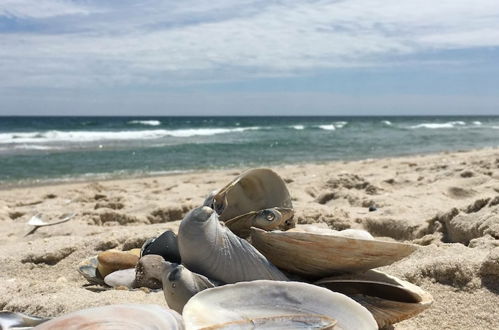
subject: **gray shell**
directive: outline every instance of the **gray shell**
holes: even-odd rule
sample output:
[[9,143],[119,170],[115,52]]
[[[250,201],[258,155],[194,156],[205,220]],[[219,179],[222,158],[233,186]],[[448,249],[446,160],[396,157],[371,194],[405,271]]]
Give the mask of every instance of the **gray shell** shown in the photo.
[[167,303],[170,308],[182,314],[182,311],[184,306],[190,298],[199,292],[217,285],[203,275],[197,274],[190,271],[182,265],[172,264],[171,268],[165,268],[162,279],[163,287],[163,292]]
[[262,279],[277,280],[287,280],[286,276],[273,265],[249,243],[235,235],[218,221],[218,214],[208,207],[202,207],[193,210],[183,219],[179,227],[178,238],[179,247],[182,263],[190,270],[212,279],[226,283],[232,283]]

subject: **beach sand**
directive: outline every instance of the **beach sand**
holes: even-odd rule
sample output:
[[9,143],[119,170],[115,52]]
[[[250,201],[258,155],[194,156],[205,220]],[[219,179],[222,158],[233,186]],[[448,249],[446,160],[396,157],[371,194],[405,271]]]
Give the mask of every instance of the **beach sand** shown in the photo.
[[[381,269],[418,285],[432,294],[435,300],[432,307],[418,316],[394,325],[394,329],[499,329],[499,148],[472,151],[346,162],[281,166],[272,168],[285,179],[292,197],[298,223],[326,222],[333,229],[364,228],[376,237],[419,244],[420,248],[409,257]],[[177,230],[181,219],[192,208],[200,205],[209,192],[229,182],[241,170],[223,170],[136,179],[17,188],[0,191],[0,309],[52,317],[87,307],[128,302],[166,304],[162,292],[152,292],[115,290],[93,292],[84,288],[86,281],[76,270],[78,262],[109,248],[127,249],[140,247],[147,238],[158,235],[167,229]],[[31,228],[25,224],[38,211],[49,217],[56,217],[67,212],[77,212],[76,216],[67,223],[38,229],[34,234],[23,237]],[[377,210],[369,213],[368,206],[375,206]]]

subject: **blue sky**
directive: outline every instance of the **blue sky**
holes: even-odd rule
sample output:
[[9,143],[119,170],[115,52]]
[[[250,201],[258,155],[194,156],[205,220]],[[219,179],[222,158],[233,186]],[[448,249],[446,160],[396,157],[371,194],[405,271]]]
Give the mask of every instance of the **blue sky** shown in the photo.
[[182,1],[38,0],[1,0],[0,8],[0,115],[56,114],[61,115],[103,114],[114,115],[322,115],[499,114],[499,0],[460,1],[456,0],[340,0],[334,1],[186,0]]

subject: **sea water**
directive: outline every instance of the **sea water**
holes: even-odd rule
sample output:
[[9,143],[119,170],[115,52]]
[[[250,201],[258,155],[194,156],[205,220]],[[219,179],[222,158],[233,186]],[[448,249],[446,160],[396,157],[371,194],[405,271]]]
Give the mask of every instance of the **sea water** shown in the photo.
[[339,160],[351,160],[470,149],[499,145],[499,117],[464,117],[120,117],[0,117],[0,186],[5,186],[63,181],[115,178],[191,171],[204,169],[241,168]]

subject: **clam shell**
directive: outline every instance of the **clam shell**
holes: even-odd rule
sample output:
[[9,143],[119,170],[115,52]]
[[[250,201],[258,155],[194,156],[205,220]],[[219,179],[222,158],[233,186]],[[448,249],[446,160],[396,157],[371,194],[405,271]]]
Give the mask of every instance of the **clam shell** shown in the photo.
[[103,276],[99,272],[97,268],[98,266],[98,261],[97,256],[95,256],[82,261],[78,266],[78,271],[89,283],[94,284],[100,285],[107,286],[104,281]]
[[234,234],[219,222],[217,213],[207,207],[202,207],[193,210],[183,219],[179,227],[178,236],[179,249],[182,262],[189,270],[215,280],[227,283],[231,283],[261,279],[282,280],[287,280],[286,276],[273,265],[249,243]]
[[190,298],[199,292],[209,288],[215,287],[215,284],[203,275],[197,274],[190,271],[182,265],[175,265],[173,264],[171,268],[165,269],[162,280],[163,286],[163,292],[167,303],[170,308],[180,313],[182,313],[184,306]]
[[315,284],[325,287],[335,292],[339,292],[349,296],[365,307],[372,313],[380,328],[409,318],[420,313],[431,306],[433,299],[431,295],[417,286],[379,271],[371,270],[361,274],[355,274],[347,276],[341,276],[325,278],[318,281]]
[[184,329],[182,317],[176,312],[158,305],[138,304],[124,304],[122,305],[111,305],[85,309],[56,318],[42,324],[34,328],[40,330],[63,330],[70,329],[74,330],[93,329],[171,329]]
[[251,228],[251,243],[276,266],[287,271],[311,278],[317,278],[329,276],[336,273],[357,272],[390,264],[407,256],[417,249],[416,245],[392,242],[344,237],[326,234],[309,233],[305,232],[277,231],[267,232],[257,228]]
[[268,231],[277,229],[286,230],[292,228],[294,225],[293,219],[294,213],[294,209],[275,207],[273,208],[256,211],[251,212],[231,219],[226,221],[225,224],[231,231],[240,237],[244,238],[250,236],[250,227],[256,227]]
[[331,329],[335,326],[342,330],[355,329],[377,329],[376,322],[368,310],[343,294],[335,293],[323,288],[309,284],[298,282],[289,282],[260,280],[260,281],[245,282],[208,289],[197,294],[184,306],[183,315],[185,324],[187,329],[222,329],[226,328],[235,329],[272,328],[292,329],[299,328],[324,328]]
[[30,328],[37,325],[47,321],[50,319],[32,316],[17,312],[0,311],[0,329],[4,330],[11,329],[21,329]]
[[[239,220],[244,223],[248,221],[244,215],[252,216],[249,214],[253,212],[276,207],[292,209],[292,204],[290,195],[283,180],[274,171],[264,168],[259,168],[246,171],[240,175],[216,193],[209,196],[204,204],[211,207],[216,210],[221,221],[226,222],[237,217],[238,221],[232,221],[228,227],[239,236],[239,229],[242,225],[236,225]],[[292,219],[287,219],[288,223],[283,225],[289,227],[293,224]],[[245,229],[249,230],[251,223]]]

